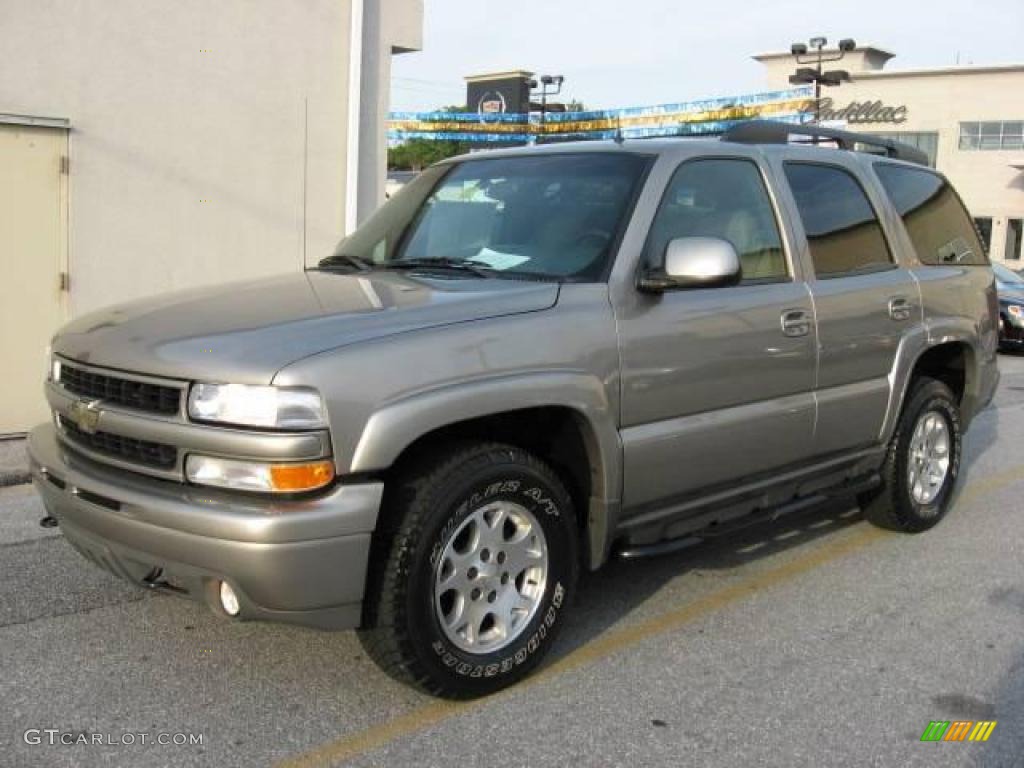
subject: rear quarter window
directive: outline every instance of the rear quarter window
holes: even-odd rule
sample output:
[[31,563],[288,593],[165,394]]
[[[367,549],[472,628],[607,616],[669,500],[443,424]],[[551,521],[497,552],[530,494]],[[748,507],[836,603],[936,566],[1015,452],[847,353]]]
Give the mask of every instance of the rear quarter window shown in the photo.
[[930,171],[889,164],[875,163],[875,172],[892,203],[901,217],[919,260],[926,265],[988,265],[988,260],[974,225],[958,195],[944,178]]

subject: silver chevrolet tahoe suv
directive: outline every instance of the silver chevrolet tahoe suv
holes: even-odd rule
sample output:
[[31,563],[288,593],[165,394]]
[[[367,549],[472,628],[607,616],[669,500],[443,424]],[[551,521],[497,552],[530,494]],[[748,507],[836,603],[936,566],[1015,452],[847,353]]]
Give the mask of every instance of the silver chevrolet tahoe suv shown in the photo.
[[581,569],[599,569],[612,555],[649,555],[840,496],[856,497],[871,522],[908,533],[929,529],[946,514],[961,465],[962,435],[997,387],[997,307],[992,274],[972,222],[954,189],[909,146],[834,130],[758,122],[737,125],[719,139],[560,144],[474,154],[429,167],[319,264],[305,273],[149,299],[80,317],[55,335],[46,393],[54,418],[29,436],[34,482],[68,542],[92,562],[138,585],[194,598],[226,618],[275,620],[332,629],[358,628],[366,650],[388,673],[437,695],[470,698],[507,686],[536,668],[565,619]]

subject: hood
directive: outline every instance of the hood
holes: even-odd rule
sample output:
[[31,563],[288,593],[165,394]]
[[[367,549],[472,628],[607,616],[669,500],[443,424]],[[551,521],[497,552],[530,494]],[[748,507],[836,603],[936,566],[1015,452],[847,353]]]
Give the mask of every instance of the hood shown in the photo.
[[409,331],[550,308],[557,302],[558,284],[477,278],[429,278],[382,271],[359,275],[312,271],[303,273],[158,296],[104,309],[84,316],[65,326],[53,340],[54,353],[83,363],[170,378],[258,384],[269,383],[276,372],[289,363],[326,350]]
[[1024,290],[1013,289],[1009,288],[997,289],[998,298],[1000,302],[1019,304],[1024,304]]

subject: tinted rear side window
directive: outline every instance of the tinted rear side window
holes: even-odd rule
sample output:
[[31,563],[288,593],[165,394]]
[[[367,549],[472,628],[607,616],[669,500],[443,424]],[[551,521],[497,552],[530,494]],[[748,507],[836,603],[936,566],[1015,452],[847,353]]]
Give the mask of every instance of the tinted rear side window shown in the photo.
[[902,218],[919,259],[923,264],[936,265],[942,264],[979,265],[988,264],[984,249],[972,221],[960,200],[948,182],[935,173],[889,164],[875,164],[875,170],[885,190]]
[[785,164],[785,170],[805,230],[816,275],[820,278],[836,277],[890,268],[893,262],[880,223],[864,191],[852,174],[840,168],[816,164],[790,162]]

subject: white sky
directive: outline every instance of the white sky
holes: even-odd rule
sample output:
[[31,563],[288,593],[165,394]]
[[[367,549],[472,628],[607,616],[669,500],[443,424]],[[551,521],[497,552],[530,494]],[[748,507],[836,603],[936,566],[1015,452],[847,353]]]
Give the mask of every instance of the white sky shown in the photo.
[[[393,60],[391,106],[393,110],[426,110],[465,102],[464,75],[518,69],[566,76],[563,97],[580,99],[590,108],[638,106],[760,90],[765,86],[762,66],[749,58],[754,53],[789,49],[789,43],[822,34],[833,44],[844,36],[897,53],[887,69],[946,66],[960,64],[1024,63],[1024,0],[764,0],[704,0],[698,3],[681,0],[425,0],[424,51],[396,56]],[[1008,117],[1024,114],[1024,94],[1007,94]]]

